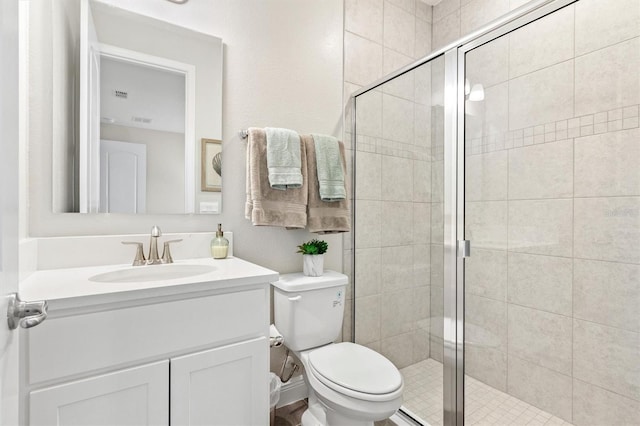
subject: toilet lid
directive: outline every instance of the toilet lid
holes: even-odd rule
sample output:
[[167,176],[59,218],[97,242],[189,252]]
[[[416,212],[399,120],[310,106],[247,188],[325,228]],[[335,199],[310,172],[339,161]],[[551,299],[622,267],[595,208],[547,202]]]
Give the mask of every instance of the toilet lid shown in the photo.
[[315,373],[319,374],[324,378],[337,385],[357,392],[371,394],[387,394],[398,390],[402,385],[402,377],[399,371],[388,359],[376,352],[366,347],[348,342],[333,344],[311,351],[309,355],[309,361]]

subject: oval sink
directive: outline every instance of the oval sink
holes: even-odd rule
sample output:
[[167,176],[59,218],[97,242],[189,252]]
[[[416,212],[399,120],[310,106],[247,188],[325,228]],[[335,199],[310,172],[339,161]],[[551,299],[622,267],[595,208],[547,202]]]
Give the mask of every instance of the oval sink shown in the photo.
[[211,272],[215,270],[215,266],[205,265],[167,264],[169,265],[162,265],[142,266],[108,272],[96,275],[89,278],[90,281],[106,283],[123,283],[136,282],[163,281],[191,277]]

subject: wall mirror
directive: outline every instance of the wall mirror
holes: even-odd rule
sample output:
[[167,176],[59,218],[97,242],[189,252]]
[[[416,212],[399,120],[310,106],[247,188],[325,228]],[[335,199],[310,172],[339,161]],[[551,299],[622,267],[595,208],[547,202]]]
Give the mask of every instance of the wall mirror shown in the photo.
[[[222,43],[221,39],[134,13],[97,0],[62,0],[53,2],[53,59],[54,87],[60,79],[59,101],[54,103],[54,121],[69,128],[54,133],[53,150],[53,212],[162,214],[221,213],[221,174]],[[218,152],[211,154],[211,141],[217,141]],[[56,112],[56,104],[67,107]]]

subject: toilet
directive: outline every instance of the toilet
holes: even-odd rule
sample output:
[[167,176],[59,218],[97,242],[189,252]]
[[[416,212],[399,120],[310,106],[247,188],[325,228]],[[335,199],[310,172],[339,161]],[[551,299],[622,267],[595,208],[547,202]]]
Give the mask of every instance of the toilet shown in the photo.
[[304,378],[309,390],[309,405],[302,417],[302,426],[370,426],[375,421],[388,418],[398,410],[402,403],[403,379],[397,368],[384,356],[366,347],[349,342],[333,343],[338,337],[342,326],[345,303],[345,291],[348,280],[345,275],[331,271],[326,271],[321,277],[308,277],[301,273],[283,274],[274,284],[274,318],[275,326],[284,339],[284,343],[298,358],[304,366]]

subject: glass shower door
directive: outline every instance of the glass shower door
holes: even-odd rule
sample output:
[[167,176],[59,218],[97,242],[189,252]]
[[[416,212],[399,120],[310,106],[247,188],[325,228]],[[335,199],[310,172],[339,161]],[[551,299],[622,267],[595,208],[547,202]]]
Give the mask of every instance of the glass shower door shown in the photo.
[[355,342],[370,347],[390,359],[403,375],[405,385],[403,410],[423,423],[443,424],[443,249],[444,87],[444,58],[439,56],[355,97],[356,120],[355,137],[355,241],[354,254]]
[[464,286],[465,306],[465,424],[560,424],[605,425],[640,424],[640,245],[640,131],[638,121],[640,98],[640,2],[580,0],[481,45],[465,47],[464,163],[465,239],[471,240],[471,256],[465,260]]

